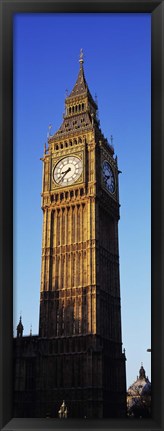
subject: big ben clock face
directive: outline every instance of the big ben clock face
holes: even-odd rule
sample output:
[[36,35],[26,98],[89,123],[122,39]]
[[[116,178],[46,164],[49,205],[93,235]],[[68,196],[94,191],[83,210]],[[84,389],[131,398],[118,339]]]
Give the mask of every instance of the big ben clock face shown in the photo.
[[114,193],[115,189],[115,180],[113,171],[110,165],[107,161],[104,161],[102,166],[102,170],[103,182],[105,186],[105,187],[110,193]]
[[53,172],[53,178],[54,182],[58,185],[65,186],[71,185],[77,181],[80,177],[82,172],[82,161],[79,157],[75,156],[70,156],[69,154],[69,156],[62,158],[55,166]]

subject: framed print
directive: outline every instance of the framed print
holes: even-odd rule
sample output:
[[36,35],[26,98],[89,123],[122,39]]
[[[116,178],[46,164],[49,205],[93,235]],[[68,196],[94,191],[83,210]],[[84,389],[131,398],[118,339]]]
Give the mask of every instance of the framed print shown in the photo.
[[162,289],[163,230],[162,225],[163,193],[163,160],[162,147],[163,125],[163,28],[164,10],[163,1],[109,1],[105,3],[24,1],[1,2],[1,127],[1,272],[1,429],[98,429],[164,429],[161,402],[163,395],[162,364],[163,360]]

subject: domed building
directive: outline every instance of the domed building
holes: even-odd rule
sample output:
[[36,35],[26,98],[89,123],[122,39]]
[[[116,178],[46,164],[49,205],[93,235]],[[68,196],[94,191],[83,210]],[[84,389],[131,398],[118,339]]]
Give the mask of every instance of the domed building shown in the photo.
[[137,380],[128,388],[127,395],[127,410],[128,416],[135,417],[150,417],[151,415],[151,383],[146,375],[145,370],[142,363],[141,362],[141,367],[139,371],[139,376],[137,376]]

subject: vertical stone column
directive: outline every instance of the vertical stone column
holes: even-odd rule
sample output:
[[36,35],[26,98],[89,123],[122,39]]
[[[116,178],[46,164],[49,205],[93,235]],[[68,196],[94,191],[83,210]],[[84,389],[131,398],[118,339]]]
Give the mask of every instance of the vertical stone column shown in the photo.
[[87,313],[88,329],[89,334],[91,331],[91,288],[89,285],[88,289],[88,293],[87,297],[88,301],[86,302],[88,302]]
[[48,160],[47,155],[44,159],[44,172],[43,187],[43,192],[46,191],[50,190],[49,189],[49,158]]
[[62,220],[63,222],[62,217],[62,207],[60,210],[60,248],[62,244]]
[[81,236],[80,230],[80,226],[81,228],[80,223],[80,205],[78,205],[77,212],[77,241],[79,245],[80,241],[80,234]]
[[95,335],[96,331],[96,291],[94,288],[94,291],[92,293],[92,329],[91,327],[92,333],[94,333]]
[[79,313],[78,319],[79,317],[79,333],[81,333],[82,329],[82,301],[80,297],[78,301],[79,312],[78,315]]
[[82,252],[80,249],[79,254],[79,285],[82,286]]
[[47,225],[47,238],[45,251],[46,253],[46,291],[49,291],[50,275],[50,263],[51,251],[50,247],[51,237],[51,210],[48,210]]
[[83,207],[83,203],[81,206],[81,242],[83,243],[84,236],[83,227],[84,229],[83,225],[84,221],[82,220],[84,220],[83,215],[83,210],[84,212]]
[[[63,286],[64,290],[66,287],[67,279],[67,261],[66,257],[67,255],[65,252],[64,259],[64,266],[62,270],[63,270]],[[66,290],[65,289],[64,295],[65,297],[66,295]]]
[[[68,287],[72,287],[72,260],[73,258],[72,247],[70,247],[70,263],[69,267],[70,275],[70,286]],[[72,206],[70,206],[70,243],[72,246],[72,214],[73,216]]]
[[88,276],[87,283],[89,286],[91,283],[91,270],[90,253],[90,246],[89,246],[91,238],[91,203],[90,199],[89,199],[87,207],[88,211],[87,224],[87,272]]
[[69,212],[68,227],[69,237],[69,241],[68,242],[70,246],[71,242],[71,235],[72,231],[71,233],[72,223],[71,217],[72,213],[72,208],[70,204]]
[[80,286],[80,274],[81,270],[80,261],[80,251],[78,251],[77,260],[77,285]]
[[68,242],[68,210],[66,206],[65,211],[65,243],[67,246]]
[[[66,288],[68,280],[68,276],[67,272],[68,268],[68,252],[67,248],[68,242],[68,209],[66,206],[65,211],[65,269],[64,274],[65,272],[64,283],[64,289],[66,289]],[[65,296],[66,294],[66,290],[65,291]]]
[[71,287],[74,287],[75,283],[75,255],[73,251],[72,256],[72,276]]
[[63,225],[63,211],[61,207],[60,212],[60,247],[59,264],[59,288],[61,289],[63,286],[62,279],[63,281],[63,275],[62,277],[63,272],[62,257],[62,245],[63,231],[62,233]]
[[74,242],[74,231],[75,227],[74,216],[74,205],[72,208],[72,232],[71,241],[72,245]]
[[65,243],[65,208],[61,208],[62,215],[61,228],[61,245],[62,247]]
[[43,216],[43,228],[42,245],[42,256],[41,273],[41,286],[40,290],[41,292],[45,290],[45,266],[46,262],[45,257],[46,237],[47,231],[47,209],[44,209]]
[[91,251],[90,263],[91,267],[91,283],[92,285],[96,283],[96,267],[95,258],[96,260],[95,251],[96,243],[95,238],[96,240],[95,223],[95,212],[96,210],[95,205],[95,201],[93,198],[91,201],[91,237],[90,241]]
[[75,243],[77,243],[78,242],[77,237],[77,222],[78,224],[77,215],[77,204],[75,207]]
[[53,261],[52,278],[52,290],[55,290],[56,284],[56,256],[57,238],[57,212],[56,208],[53,212],[53,233],[52,231],[53,238],[53,242],[52,246],[53,252]]
[[80,241],[82,244],[83,238],[82,240],[83,236],[83,213],[82,204],[80,204]]

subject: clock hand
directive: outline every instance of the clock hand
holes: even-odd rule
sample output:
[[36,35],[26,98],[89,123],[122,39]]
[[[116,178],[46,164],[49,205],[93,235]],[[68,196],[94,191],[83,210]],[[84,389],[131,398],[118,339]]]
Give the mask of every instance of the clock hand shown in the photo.
[[61,181],[63,177],[61,175],[58,179],[57,183],[59,184]]
[[111,175],[105,175],[106,179],[112,178],[111,177]]
[[66,171],[65,171],[60,174],[65,174],[71,170],[70,166]]
[[[59,182],[61,182],[65,176],[70,170],[71,172],[71,168],[69,167],[64,173],[64,175],[60,178]],[[62,173],[63,175],[63,172]]]

